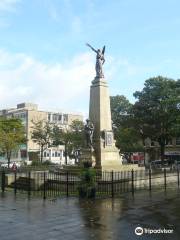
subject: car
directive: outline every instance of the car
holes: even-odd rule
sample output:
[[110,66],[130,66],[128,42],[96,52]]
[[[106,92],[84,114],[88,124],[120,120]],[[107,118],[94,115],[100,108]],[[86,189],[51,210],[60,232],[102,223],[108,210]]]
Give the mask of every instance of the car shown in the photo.
[[177,170],[180,169],[180,161],[175,160],[173,166],[172,164],[172,168]]
[[151,167],[156,169],[160,168],[164,168],[168,167],[169,163],[168,164],[168,160],[165,159],[164,161],[160,160],[155,160],[151,162]]
[[[18,168],[22,165],[18,162],[12,162],[9,164],[9,168],[13,168],[15,166],[17,168]],[[1,166],[1,168],[8,168],[8,163],[2,163]]]

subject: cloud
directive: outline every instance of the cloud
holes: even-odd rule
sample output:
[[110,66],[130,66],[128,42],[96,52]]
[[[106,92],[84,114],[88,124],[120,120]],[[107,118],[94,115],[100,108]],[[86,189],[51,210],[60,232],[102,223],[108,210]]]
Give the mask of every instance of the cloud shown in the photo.
[[5,12],[14,12],[16,8],[17,4],[21,2],[21,0],[0,0],[0,13]]
[[48,64],[33,58],[24,54],[12,54],[2,50],[0,50],[0,108],[11,107],[15,107],[16,104],[22,102],[33,102],[39,104],[43,109],[55,108],[59,108],[67,110],[69,109],[77,111],[85,111],[84,107],[85,102],[88,106],[89,96],[89,89],[90,83],[94,76],[94,59],[90,53],[83,53],[63,62],[59,62],[52,64]]
[[11,20],[7,17],[9,17],[9,14],[15,13],[17,9],[18,4],[23,0],[0,0],[0,28],[8,28],[11,24]]
[[[20,53],[13,54],[4,50],[0,49],[0,109],[8,107],[15,107],[17,103],[24,102],[31,102],[39,104],[39,108],[47,110],[60,109],[67,111],[78,111],[88,113],[89,97],[89,89],[92,81],[95,75],[95,56],[90,52],[81,53],[69,59],[65,59],[61,62],[49,63],[36,59],[26,54]],[[106,63],[104,67],[105,75],[110,87],[111,94],[124,94],[128,96],[130,92],[134,92],[138,88],[140,88],[144,81],[144,75],[152,71],[151,67],[141,66],[134,63],[126,59],[120,58],[118,59],[111,56],[106,56]],[[134,81],[137,77],[143,80],[141,81]]]

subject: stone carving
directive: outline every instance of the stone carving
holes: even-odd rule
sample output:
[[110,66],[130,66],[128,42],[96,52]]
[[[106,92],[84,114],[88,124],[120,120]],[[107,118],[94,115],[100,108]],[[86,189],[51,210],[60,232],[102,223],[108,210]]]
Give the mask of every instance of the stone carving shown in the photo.
[[96,77],[100,78],[104,78],[104,76],[102,66],[104,64],[105,60],[104,56],[105,50],[105,45],[101,51],[101,49],[97,49],[97,50],[93,48],[90,44],[87,43],[86,45],[92,49],[96,54],[96,67],[95,65],[96,73]]
[[87,118],[86,123],[84,127],[86,137],[86,141],[87,147],[91,147],[92,149],[93,145],[93,140],[94,126],[92,122],[90,122],[89,118],[88,120]]

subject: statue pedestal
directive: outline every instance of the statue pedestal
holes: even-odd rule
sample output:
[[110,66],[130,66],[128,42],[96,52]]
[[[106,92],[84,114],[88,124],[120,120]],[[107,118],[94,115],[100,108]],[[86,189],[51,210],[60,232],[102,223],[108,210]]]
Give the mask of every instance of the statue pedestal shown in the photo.
[[80,161],[81,166],[83,163],[84,162],[88,162],[92,164],[92,167],[94,167],[96,162],[95,159],[95,154],[93,149],[86,147],[88,148],[84,148],[81,150]]
[[119,151],[116,147],[112,130],[112,124],[111,117],[110,102],[109,91],[107,83],[105,79],[96,77],[92,82],[90,93],[90,98],[89,117],[90,121],[92,121],[94,125],[94,144],[93,144],[95,152],[96,163],[95,167],[104,171],[120,171],[122,164],[122,160],[120,156]]

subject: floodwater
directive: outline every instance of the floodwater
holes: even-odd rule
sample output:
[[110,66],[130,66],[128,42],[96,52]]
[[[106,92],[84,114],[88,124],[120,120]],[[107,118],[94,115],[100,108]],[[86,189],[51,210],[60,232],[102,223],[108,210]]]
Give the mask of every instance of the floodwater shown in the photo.
[[[131,194],[126,194],[119,198],[98,199],[93,201],[89,200],[80,200],[77,198],[66,198],[50,199],[44,200],[35,198],[27,199],[26,196],[18,194],[16,197],[11,193],[0,194],[0,240],[57,240],[87,240],[91,239],[102,240],[110,239],[115,240],[154,239],[152,240],[167,239],[180,240],[180,192],[176,190],[167,190],[166,192],[159,190],[151,193],[144,191],[135,192],[134,198]],[[140,236],[135,234],[135,227],[139,227],[153,230],[164,229],[169,230],[174,233],[153,233],[149,234],[145,233]]]

